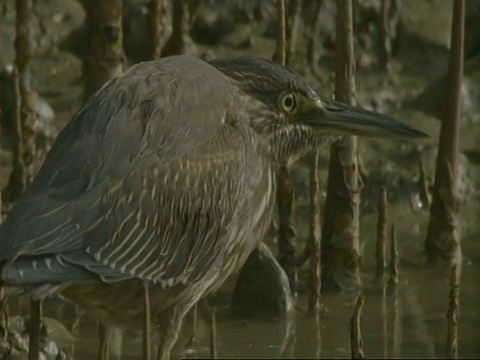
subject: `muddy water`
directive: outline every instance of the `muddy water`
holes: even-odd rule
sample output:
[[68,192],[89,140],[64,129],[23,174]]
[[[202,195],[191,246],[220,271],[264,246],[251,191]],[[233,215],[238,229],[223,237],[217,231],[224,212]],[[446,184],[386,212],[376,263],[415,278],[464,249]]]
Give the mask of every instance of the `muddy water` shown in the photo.
[[[364,288],[362,292],[366,299],[363,311],[362,324],[365,354],[369,358],[446,358],[445,351],[447,324],[445,316],[448,304],[448,273],[442,270],[423,267],[422,246],[429,214],[422,209],[408,210],[405,203],[390,208],[389,216],[396,221],[400,260],[399,284],[393,289],[371,281],[374,271],[375,213],[362,218],[362,237],[365,242],[363,272]],[[213,299],[217,307],[217,355],[222,358],[350,358],[349,331],[349,322],[357,294],[327,294],[323,296],[324,312],[319,320],[305,314],[307,293],[303,292],[299,294],[296,313],[290,320],[243,319],[232,315],[227,307],[231,284],[227,284]],[[480,328],[480,287],[477,282],[480,277],[480,226],[474,223],[478,211],[471,206],[463,209],[462,244],[464,254],[462,270],[459,328],[459,358],[480,358],[479,332]],[[191,315],[187,320],[174,352],[175,358],[204,358],[210,355],[209,321],[204,314],[198,318],[195,347],[190,346],[192,331]],[[96,356],[97,343],[96,324],[86,317],[82,317],[79,336],[75,350],[75,359],[90,359]],[[126,333],[123,338],[123,359],[139,359],[141,352],[141,339]],[[60,310],[58,305],[47,305],[47,313],[61,318],[65,324],[71,324],[73,317],[72,308],[67,306]],[[120,349],[119,342],[113,348]]]
[[[446,322],[445,316],[448,304],[448,274],[440,270],[425,268],[422,264],[421,248],[428,215],[425,211],[409,212],[403,216],[394,210],[392,214],[400,228],[398,234],[400,256],[400,282],[394,290],[372,283],[374,243],[374,236],[367,229],[374,229],[375,217],[370,215],[362,221],[366,243],[364,255],[364,295],[366,299],[363,314],[362,325],[366,356],[370,358],[445,358]],[[353,311],[356,294],[326,294],[323,299],[326,310],[318,322],[303,313],[301,309],[306,307],[306,294],[301,294],[298,303],[299,310],[293,322],[244,321],[227,316],[220,317],[218,324],[218,352],[221,357],[261,357],[276,358],[280,357],[309,358],[345,358],[350,356],[349,337],[349,319]],[[480,246],[479,241],[480,227],[474,226],[466,231],[462,239],[464,254],[462,274],[459,332],[459,358],[480,358],[479,332],[480,328],[480,288],[477,283],[480,276]],[[209,355],[207,346],[198,356],[203,357]],[[416,218],[419,223],[411,223]]]

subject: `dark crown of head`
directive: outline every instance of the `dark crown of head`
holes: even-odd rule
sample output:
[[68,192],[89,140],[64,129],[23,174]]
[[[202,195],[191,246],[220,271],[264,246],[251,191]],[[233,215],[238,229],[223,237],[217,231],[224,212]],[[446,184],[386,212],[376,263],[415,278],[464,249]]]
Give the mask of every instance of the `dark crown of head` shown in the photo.
[[236,81],[238,86],[248,94],[260,100],[268,103],[275,102],[280,93],[287,90],[298,90],[308,95],[313,95],[310,88],[297,73],[270,60],[254,57],[246,57],[242,57],[214,60],[209,63],[229,77]]

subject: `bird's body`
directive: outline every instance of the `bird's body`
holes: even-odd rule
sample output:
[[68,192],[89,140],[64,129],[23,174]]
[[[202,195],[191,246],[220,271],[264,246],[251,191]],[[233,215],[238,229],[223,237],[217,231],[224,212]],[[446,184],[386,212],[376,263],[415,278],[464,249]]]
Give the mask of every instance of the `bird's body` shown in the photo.
[[[110,83],[93,98],[86,110],[80,112],[61,134],[35,181],[0,229],[0,254],[7,259],[20,254],[19,259],[8,268],[7,281],[28,285],[37,284],[31,291],[41,296],[58,288],[72,299],[80,299],[104,320],[119,325],[142,328],[142,299],[126,314],[118,303],[132,303],[143,287],[141,279],[152,280],[152,308],[156,314],[183,300],[184,289],[198,283],[203,284],[195,293],[199,296],[229,274],[239,264],[243,262],[265,232],[272,214],[274,196],[274,163],[265,159],[269,144],[251,129],[246,121],[240,120],[228,109],[238,109],[243,100],[241,94],[235,94],[221,74],[208,64],[198,60],[198,89],[192,89],[192,79],[178,80],[178,72],[187,71],[192,59],[179,57],[169,61],[145,63],[131,69],[125,76]],[[182,116],[183,109],[174,104],[183,97],[195,118]],[[166,90],[155,85],[167,83],[174,89],[170,100]],[[171,108],[159,112],[161,102],[170,102]],[[208,86],[208,81],[215,81],[215,86]],[[186,99],[186,89],[193,90]],[[98,307],[99,300],[106,304]],[[225,101],[217,102],[222,95]]]
[[[307,123],[314,118],[314,110],[324,114],[330,105],[338,116],[337,104],[324,102],[294,73],[269,61],[252,58],[207,62],[184,56],[179,56],[140,64],[105,85],[60,133],[36,178],[0,228],[0,256],[1,280],[5,283],[29,288],[30,294],[40,297],[56,292],[88,309],[98,320],[118,326],[141,329],[142,323],[144,281],[150,285],[152,320],[164,335],[161,343],[167,355],[174,344],[183,315],[199,298],[219,285],[244,262],[266,232],[272,217],[275,195],[275,173],[277,165],[299,156],[331,138],[317,133],[311,126],[296,122],[298,117]],[[396,132],[412,136],[421,134],[395,122]]]

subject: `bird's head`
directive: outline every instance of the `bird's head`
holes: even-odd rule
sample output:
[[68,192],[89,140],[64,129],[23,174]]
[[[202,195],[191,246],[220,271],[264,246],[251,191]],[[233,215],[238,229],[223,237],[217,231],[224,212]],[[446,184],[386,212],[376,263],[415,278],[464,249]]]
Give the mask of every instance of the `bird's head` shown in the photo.
[[246,96],[248,116],[253,129],[268,139],[275,156],[281,162],[286,162],[300,156],[322,144],[329,143],[343,135],[355,135],[388,138],[414,138],[427,137],[425,133],[390,117],[378,113],[342,103],[331,99],[322,98],[295,72],[272,61],[253,57],[241,57],[211,61],[212,65],[221,71],[239,87]]

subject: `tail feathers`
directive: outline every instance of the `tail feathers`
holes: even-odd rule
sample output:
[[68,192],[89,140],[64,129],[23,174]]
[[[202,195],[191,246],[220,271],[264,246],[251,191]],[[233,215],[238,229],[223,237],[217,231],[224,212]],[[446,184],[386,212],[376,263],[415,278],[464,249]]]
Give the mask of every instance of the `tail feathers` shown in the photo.
[[0,278],[2,282],[8,285],[24,286],[26,287],[34,285],[55,284],[59,284],[68,282],[85,283],[92,283],[101,281],[99,276],[88,270],[83,266],[70,263],[65,261],[58,255],[44,255],[46,256],[25,257],[21,257],[13,261],[13,263],[4,263],[1,267],[1,274]]

